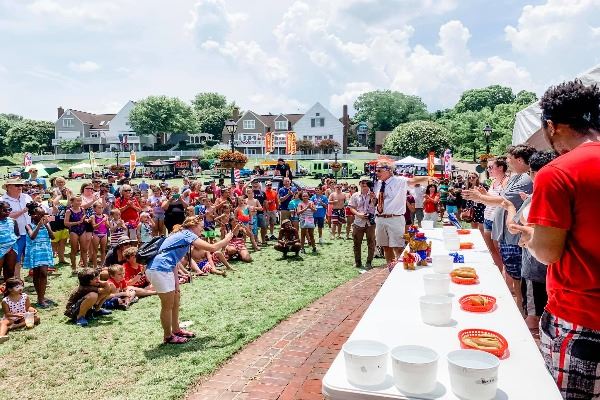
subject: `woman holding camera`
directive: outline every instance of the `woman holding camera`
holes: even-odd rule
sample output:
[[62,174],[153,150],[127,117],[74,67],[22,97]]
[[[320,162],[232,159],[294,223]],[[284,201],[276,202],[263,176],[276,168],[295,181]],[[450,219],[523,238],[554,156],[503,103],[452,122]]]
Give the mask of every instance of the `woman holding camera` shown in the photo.
[[165,215],[164,224],[169,233],[172,232],[175,225],[179,225],[183,223],[185,219],[185,211],[189,204],[183,200],[179,192],[179,187],[174,186],[165,190],[166,200],[162,202],[162,207],[165,211]]

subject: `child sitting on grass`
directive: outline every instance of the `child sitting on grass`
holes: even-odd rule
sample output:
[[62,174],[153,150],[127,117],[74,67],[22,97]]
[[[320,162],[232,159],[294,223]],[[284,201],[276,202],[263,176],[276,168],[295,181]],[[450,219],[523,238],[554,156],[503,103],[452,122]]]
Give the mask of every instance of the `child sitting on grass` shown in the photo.
[[138,301],[138,299],[133,288],[129,287],[125,278],[125,272],[122,265],[115,264],[110,266],[108,269],[109,277],[108,282],[111,287],[111,293],[108,299],[105,303],[108,308],[123,310],[127,310],[130,305]]
[[109,283],[100,281],[98,273],[93,268],[84,268],[77,273],[79,286],[73,290],[67,302],[64,315],[81,327],[89,325],[88,318],[95,317],[110,315],[111,311],[105,310],[102,306],[111,293],[111,287]]
[[124,278],[127,283],[128,287],[132,288],[139,298],[157,294],[145,275],[145,266],[138,263],[136,257],[138,251],[138,247],[129,247],[123,251],[123,256],[126,261],[123,265],[123,267],[125,274]]
[[36,309],[32,307],[28,295],[23,292],[24,285],[23,281],[18,278],[13,277],[8,279],[5,283],[5,296],[2,301],[2,309],[4,316],[0,322],[0,344],[8,340],[8,331],[24,327],[25,325],[25,312],[35,312],[34,319],[36,325],[40,322]]

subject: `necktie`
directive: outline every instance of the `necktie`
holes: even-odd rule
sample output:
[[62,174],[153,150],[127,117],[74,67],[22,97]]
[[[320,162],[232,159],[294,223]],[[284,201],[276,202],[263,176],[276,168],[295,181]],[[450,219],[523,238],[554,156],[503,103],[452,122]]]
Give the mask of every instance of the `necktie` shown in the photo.
[[378,198],[377,209],[378,214],[383,214],[384,200],[385,189],[386,183],[385,181],[382,181],[380,190],[378,194]]

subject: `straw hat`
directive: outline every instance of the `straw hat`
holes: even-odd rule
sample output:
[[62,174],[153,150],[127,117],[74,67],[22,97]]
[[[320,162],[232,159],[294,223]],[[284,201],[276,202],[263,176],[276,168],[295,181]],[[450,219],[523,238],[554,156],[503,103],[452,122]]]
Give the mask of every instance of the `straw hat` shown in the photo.
[[2,186],[2,187],[5,191],[7,189],[7,185],[22,186],[24,185],[24,182],[20,179],[16,179],[12,178],[5,181],[5,182]]
[[290,223],[292,222],[288,219],[284,219],[281,223],[281,226],[285,225],[286,223]]

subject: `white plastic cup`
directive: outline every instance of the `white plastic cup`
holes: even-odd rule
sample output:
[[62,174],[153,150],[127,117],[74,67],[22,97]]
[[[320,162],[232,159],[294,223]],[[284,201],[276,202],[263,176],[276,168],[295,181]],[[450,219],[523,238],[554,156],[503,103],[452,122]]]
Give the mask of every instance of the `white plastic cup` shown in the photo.
[[35,323],[34,314],[33,312],[25,312],[24,315],[25,324],[27,328],[33,328]]
[[456,251],[460,250],[460,240],[458,236],[454,237],[446,237],[444,241],[446,249],[449,251]]
[[427,274],[423,276],[424,286],[425,295],[449,295],[450,278],[448,274],[437,274]]
[[352,384],[358,386],[373,386],[381,384],[385,381],[386,377],[389,348],[384,344],[380,342],[372,340],[353,340],[345,343],[342,348],[344,355],[347,379]]
[[422,296],[419,298],[421,315],[422,321],[427,324],[436,326],[439,325],[447,325],[451,320],[452,304],[452,300],[449,296],[436,295],[434,296]]
[[435,389],[437,381],[437,368],[439,356],[435,351],[427,347],[410,345],[398,346],[391,350],[392,365],[394,384],[400,391],[412,394],[419,394],[432,392]]
[[430,230],[434,229],[434,221],[427,220],[423,220],[422,222],[421,220],[421,228],[425,230]]
[[453,268],[453,257],[448,255],[436,255],[432,257],[433,272],[440,274],[447,274],[451,272]]
[[466,400],[489,400],[495,398],[498,384],[498,375],[499,359],[494,355],[478,350],[458,350],[449,353],[447,356],[451,388],[456,395]]

